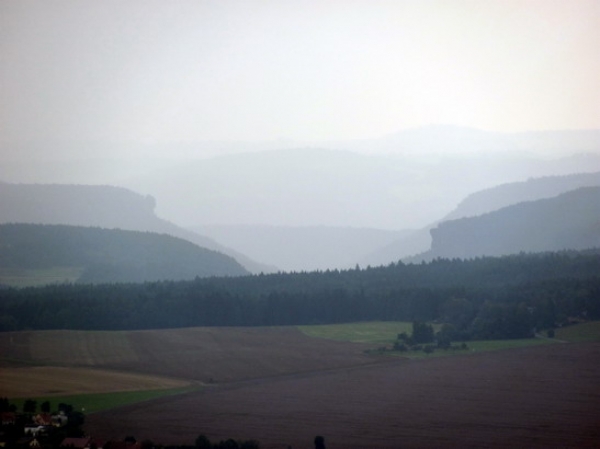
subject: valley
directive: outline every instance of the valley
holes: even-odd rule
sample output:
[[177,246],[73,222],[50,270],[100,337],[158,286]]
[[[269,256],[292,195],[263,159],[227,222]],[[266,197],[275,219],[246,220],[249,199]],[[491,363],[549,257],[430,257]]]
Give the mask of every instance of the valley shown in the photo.
[[0,8],[0,449],[555,449],[600,447],[600,4],[599,0],[551,0],[306,1],[83,1],[2,0]]

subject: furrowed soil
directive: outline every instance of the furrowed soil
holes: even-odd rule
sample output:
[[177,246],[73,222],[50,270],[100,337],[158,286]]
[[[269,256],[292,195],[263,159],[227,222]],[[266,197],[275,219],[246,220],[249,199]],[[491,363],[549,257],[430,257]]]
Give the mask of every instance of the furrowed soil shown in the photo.
[[365,344],[353,344],[309,337],[294,327],[232,328],[223,327],[213,328],[196,328],[116,332],[46,331],[0,333],[1,366],[38,365],[81,367],[91,367],[165,376],[201,382],[205,381],[224,382],[302,372],[372,363],[374,359],[364,355],[364,350],[373,346]]
[[[61,394],[116,391],[122,387],[112,375],[123,374],[141,376],[127,386],[141,390],[151,388],[141,378],[207,385],[199,391],[157,399],[86,415],[86,432],[101,439],[123,438],[129,435],[163,444],[193,444],[198,434],[205,434],[214,442],[230,438],[259,440],[262,449],[312,448],[314,435],[325,435],[327,449],[382,448],[600,448],[600,342],[554,344],[484,353],[472,352],[450,357],[435,357],[416,360],[365,354],[373,345],[311,338],[292,326],[267,328],[201,328],[123,332],[91,332],[69,331],[0,333],[0,371],[13,383],[11,388],[42,388],[44,392],[61,390]],[[35,380],[24,374],[37,372]]]
[[[327,449],[385,448],[600,448],[600,343],[552,344],[551,345],[419,360],[380,358],[378,363],[334,367],[315,358],[306,361],[313,365],[302,373],[215,384],[201,391],[90,415],[86,421],[86,430],[92,435],[101,435],[106,438],[122,438],[127,434],[165,444],[193,444],[198,434],[205,434],[214,442],[230,438],[259,440],[262,449],[289,448],[311,448],[314,435],[324,435]],[[239,377],[225,363],[219,378],[224,379]]]
[[[219,383],[305,372],[373,363],[377,360],[369,357],[363,351],[371,345],[350,344],[308,337],[294,327],[270,327],[266,328],[199,328],[119,332],[51,331],[18,332],[0,333],[0,380],[6,380],[0,387],[0,394],[9,397],[30,397],[55,392],[59,394],[95,393],[130,390],[136,385],[138,390],[165,388],[190,384]],[[136,382],[123,378],[124,373],[153,377],[154,384],[141,376]],[[97,375],[92,374],[94,370],[99,370]]]

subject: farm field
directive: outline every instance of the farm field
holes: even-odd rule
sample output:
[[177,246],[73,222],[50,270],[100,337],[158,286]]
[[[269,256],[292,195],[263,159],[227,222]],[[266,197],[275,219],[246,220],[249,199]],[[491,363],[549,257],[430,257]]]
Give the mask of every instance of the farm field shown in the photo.
[[85,424],[89,433],[111,437],[121,437],[132,434],[139,438],[162,442],[189,444],[201,433],[216,441],[229,438],[259,440],[263,449],[309,448],[315,435],[325,435],[327,449],[390,448],[598,448],[600,441],[600,343],[579,343],[550,345],[417,360],[389,358],[383,363],[250,381],[229,383],[182,396],[161,399],[139,406],[134,404],[117,410],[90,415]]
[[365,322],[363,323],[349,323],[325,325],[318,325],[298,326],[299,330],[311,337],[328,339],[332,340],[374,344],[392,344],[398,334],[404,332],[408,334],[412,333],[412,324],[409,322]]
[[[501,342],[469,342],[470,350],[443,357],[420,355],[418,360],[402,356],[382,357],[365,352],[381,345],[390,345],[406,323],[356,323],[324,326],[248,328],[198,328],[117,332],[47,331],[0,333],[0,396],[65,398],[93,413],[86,417],[86,431],[108,438],[123,438],[127,434],[161,443],[192,444],[200,432],[215,441],[228,438],[259,440],[262,448],[311,447],[314,435],[325,434],[328,448],[468,447],[599,447],[600,436],[600,343],[597,322],[557,330],[557,339],[513,340]],[[597,342],[560,343],[593,339]],[[513,349],[497,351],[512,345]]]
[[131,373],[127,373],[85,368],[40,366],[36,367],[0,368],[0,393],[1,397],[21,398],[30,397],[38,399],[71,395],[78,395],[99,393],[182,388],[191,386],[189,381]]
[[[186,386],[186,387],[151,390],[138,390],[103,393],[77,394],[54,396],[44,396],[36,395],[35,399],[38,405],[48,401],[53,411],[61,403],[65,403],[71,405],[74,409],[88,414],[111,409],[134,403],[146,402],[161,397],[188,393],[202,387],[196,386]],[[10,399],[11,404],[17,405],[17,410],[22,410],[24,404],[27,398]]]
[[75,368],[90,368],[158,376],[197,382],[219,383],[328,369],[374,363],[379,360],[364,354],[372,345],[318,339],[307,336],[294,327],[234,328],[206,328],[197,328],[116,332],[58,331],[41,331],[0,333],[0,367],[6,369],[25,366],[63,366]]
[[556,329],[556,338],[560,340],[572,342],[597,341],[600,341],[600,321],[592,321],[570,326]]

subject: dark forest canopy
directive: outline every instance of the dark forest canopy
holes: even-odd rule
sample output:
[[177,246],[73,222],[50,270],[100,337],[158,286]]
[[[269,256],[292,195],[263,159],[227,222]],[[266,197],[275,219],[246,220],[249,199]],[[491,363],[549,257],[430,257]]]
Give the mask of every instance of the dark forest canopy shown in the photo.
[[37,288],[11,289],[0,290],[0,325],[2,330],[43,329],[126,330],[202,326],[254,326],[289,325],[379,320],[426,321],[435,320],[451,324],[460,338],[516,338],[530,336],[534,329],[551,328],[574,316],[600,320],[600,252],[590,251],[515,255],[495,258],[487,257],[468,260],[437,259],[429,263],[415,264],[398,263],[376,268],[246,276],[234,278],[208,278],[177,282],[156,282],[140,284],[60,285]]

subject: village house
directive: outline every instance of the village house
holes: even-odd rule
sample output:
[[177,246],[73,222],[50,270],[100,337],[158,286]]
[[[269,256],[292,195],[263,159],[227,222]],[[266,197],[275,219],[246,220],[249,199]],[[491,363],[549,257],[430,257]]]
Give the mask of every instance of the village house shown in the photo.
[[16,424],[16,414],[13,412],[2,412],[1,417],[1,421],[3,426]]

